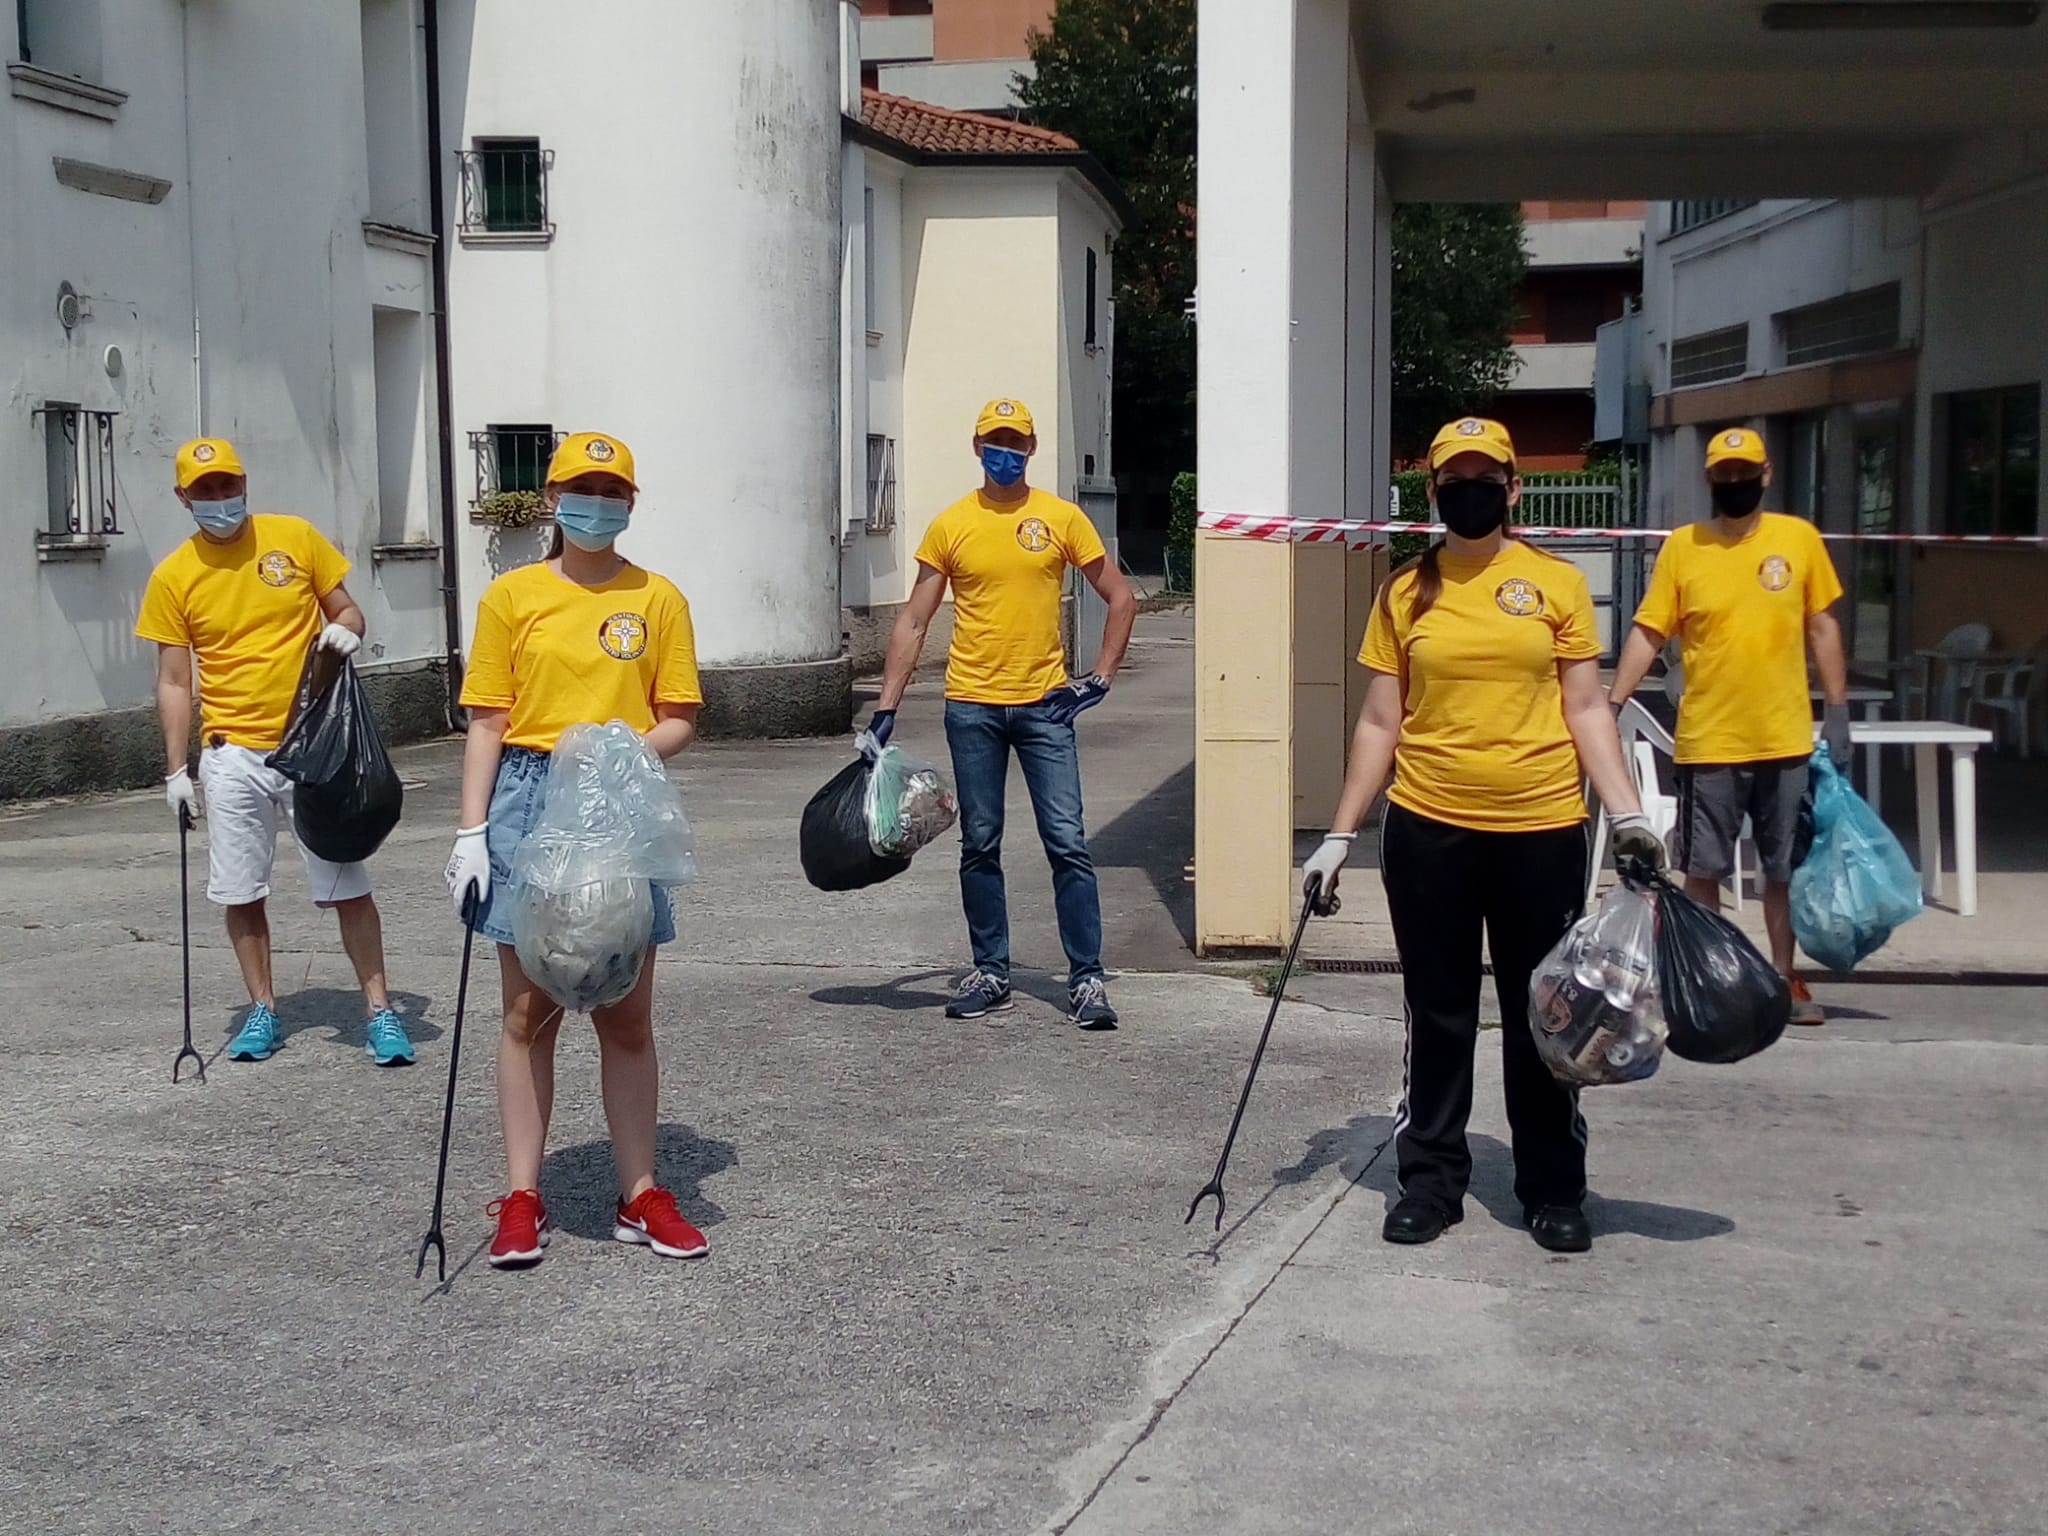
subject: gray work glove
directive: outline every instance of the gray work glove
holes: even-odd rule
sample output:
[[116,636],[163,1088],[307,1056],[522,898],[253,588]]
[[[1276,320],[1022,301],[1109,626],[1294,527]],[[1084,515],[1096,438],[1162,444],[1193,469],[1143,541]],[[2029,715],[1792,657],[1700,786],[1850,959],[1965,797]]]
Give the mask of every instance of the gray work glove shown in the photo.
[[1829,703],[1824,708],[1820,733],[1820,740],[1827,748],[1831,762],[1839,770],[1846,773],[1850,769],[1852,747],[1849,710],[1846,703],[1837,704]]
[[1630,860],[1640,861],[1654,871],[1666,869],[1668,858],[1664,843],[1654,830],[1647,816],[1640,813],[1627,813],[1611,817],[1610,822],[1614,860],[1618,870],[1624,868]]

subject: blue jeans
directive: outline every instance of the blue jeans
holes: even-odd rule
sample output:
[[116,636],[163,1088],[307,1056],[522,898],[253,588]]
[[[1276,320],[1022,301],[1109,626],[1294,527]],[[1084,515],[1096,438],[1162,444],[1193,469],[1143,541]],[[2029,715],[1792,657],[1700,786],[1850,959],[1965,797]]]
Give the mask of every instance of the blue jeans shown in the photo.
[[1101,977],[1101,914],[1096,876],[1086,841],[1075,727],[1051,722],[1041,704],[993,705],[948,700],[945,719],[959,807],[962,844],[960,879],[974,965],[986,974],[1007,980],[1011,969],[1005,883],[1000,860],[1009,754],[1014,750],[1022,768],[1040,836],[1050,864],[1059,931],[1068,962],[1069,985]]

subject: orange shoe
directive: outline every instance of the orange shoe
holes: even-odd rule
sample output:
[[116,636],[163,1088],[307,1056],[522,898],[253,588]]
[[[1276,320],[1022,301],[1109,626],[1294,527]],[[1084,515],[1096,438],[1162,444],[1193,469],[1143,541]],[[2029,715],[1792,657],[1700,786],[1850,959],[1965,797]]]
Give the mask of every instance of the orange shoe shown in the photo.
[[672,1258],[698,1258],[708,1253],[708,1244],[702,1233],[681,1214],[672,1193],[657,1186],[646,1191],[629,1204],[622,1202],[617,1207],[614,1236],[617,1241],[648,1246],[659,1255]]
[[1795,1025],[1816,1026],[1825,1024],[1825,1012],[1813,998],[1807,984],[1796,976],[1789,979],[1790,994],[1792,999],[1790,1022]]
[[536,1190],[515,1190],[505,1198],[491,1203],[486,1213],[497,1218],[497,1231],[488,1253],[489,1265],[499,1268],[522,1268],[539,1264],[552,1235],[546,1211]]

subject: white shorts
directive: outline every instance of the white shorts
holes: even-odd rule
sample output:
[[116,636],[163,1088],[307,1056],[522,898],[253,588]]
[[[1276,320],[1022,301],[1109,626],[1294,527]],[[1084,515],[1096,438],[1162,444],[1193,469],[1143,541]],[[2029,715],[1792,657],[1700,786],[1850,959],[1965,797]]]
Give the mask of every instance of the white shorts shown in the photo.
[[[199,776],[208,835],[209,875],[207,898],[216,905],[239,906],[262,900],[271,895],[271,881],[280,813],[290,826],[293,784],[265,763],[266,754],[230,744],[207,747],[200,755]],[[372,886],[364,863],[337,865],[320,858],[300,844],[313,902],[324,907],[369,895]]]

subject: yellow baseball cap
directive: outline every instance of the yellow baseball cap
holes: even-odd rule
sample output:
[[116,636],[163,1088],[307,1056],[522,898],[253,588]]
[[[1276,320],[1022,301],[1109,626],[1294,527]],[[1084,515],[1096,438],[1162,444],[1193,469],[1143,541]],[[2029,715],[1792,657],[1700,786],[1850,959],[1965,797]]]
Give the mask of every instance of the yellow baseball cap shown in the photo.
[[1428,466],[1432,471],[1453,456],[1468,452],[1480,453],[1512,469],[1517,458],[1509,431],[1500,422],[1478,417],[1464,417],[1445,424],[1431,441],[1427,458]]
[[1714,433],[1709,440],[1705,456],[1705,467],[1709,469],[1724,461],[1736,461],[1761,465],[1768,460],[1762,436],[1756,432],[1745,428],[1735,428]]
[[978,439],[998,430],[1012,430],[1027,436],[1035,436],[1035,428],[1031,411],[1020,401],[1005,397],[988,402],[981,410],[976,422],[975,435]]
[[218,473],[245,476],[246,472],[232,444],[221,438],[198,438],[186,443],[178,452],[175,466],[176,484],[179,489],[188,489],[198,480],[206,475]]
[[617,438],[604,433],[583,432],[569,435],[555,450],[547,471],[546,484],[556,484],[572,480],[585,473],[597,472],[616,476],[637,491],[634,460],[631,450]]

